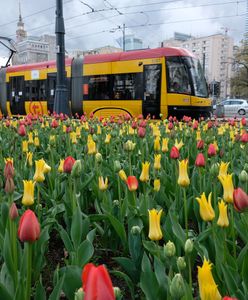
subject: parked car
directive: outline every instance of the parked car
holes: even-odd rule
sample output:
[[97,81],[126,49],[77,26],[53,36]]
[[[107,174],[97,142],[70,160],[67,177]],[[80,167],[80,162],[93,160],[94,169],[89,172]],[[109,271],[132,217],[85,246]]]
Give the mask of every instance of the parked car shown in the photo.
[[[223,110],[224,116],[243,116],[248,115],[248,104],[247,100],[243,99],[227,99],[225,100],[224,100],[219,104],[223,105]],[[216,111],[216,105],[213,105],[213,110]]]

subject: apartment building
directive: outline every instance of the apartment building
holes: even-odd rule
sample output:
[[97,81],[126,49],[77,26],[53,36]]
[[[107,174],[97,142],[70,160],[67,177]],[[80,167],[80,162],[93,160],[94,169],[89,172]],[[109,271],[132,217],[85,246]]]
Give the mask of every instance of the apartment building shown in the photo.
[[230,79],[232,75],[233,48],[234,46],[233,39],[226,34],[217,34],[201,37],[190,37],[190,36],[186,39],[180,39],[178,34],[173,38],[166,40],[161,43],[164,47],[167,46],[182,47],[187,49],[194,53],[198,58],[201,62],[204,69],[206,80],[207,78],[208,83],[216,82],[220,82],[220,98],[227,98],[230,94]]

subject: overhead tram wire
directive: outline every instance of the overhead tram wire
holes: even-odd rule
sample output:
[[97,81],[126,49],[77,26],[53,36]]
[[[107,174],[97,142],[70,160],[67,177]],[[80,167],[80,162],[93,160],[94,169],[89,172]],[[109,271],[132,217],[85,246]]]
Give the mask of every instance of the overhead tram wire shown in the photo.
[[[194,8],[203,6],[205,6],[203,7],[215,5],[214,6],[218,5],[231,4],[237,3],[237,1],[232,1],[228,2],[214,3],[209,4],[205,4],[194,6]],[[54,22],[51,23],[43,25],[33,28],[28,28],[29,32],[32,31],[46,27],[54,24]],[[71,17],[65,18],[65,21],[71,20],[93,12],[88,12],[82,14],[73,16]],[[141,13],[147,13],[150,11],[138,11],[136,12],[127,12],[123,13],[123,15]],[[118,9],[130,8],[139,6],[143,6],[150,5],[149,3],[147,4],[137,5],[127,6],[119,8]],[[189,7],[174,7],[176,8],[159,9],[159,11],[162,10],[175,10],[187,8]],[[165,4],[173,2],[179,2],[182,0],[175,0],[175,1],[159,2],[153,2],[150,4],[156,4],[154,3],[161,4],[161,3]],[[108,8],[110,9],[105,9],[95,10],[94,13],[99,12],[108,11],[113,11],[113,8]],[[67,28],[69,29],[88,24],[78,24]],[[95,21],[91,21],[91,23],[98,22],[102,20],[109,19],[103,16],[103,18]],[[27,16],[28,17],[32,16],[36,14],[38,14],[42,11],[39,11]],[[240,1],[238,1],[239,5],[241,3],[247,2],[243,0]],[[113,18],[119,16],[119,13],[118,15],[109,17],[109,18]],[[74,0],[69,0],[64,3],[68,3],[72,1]],[[55,6],[51,7],[46,9],[47,10],[54,8]],[[16,20],[8,23],[9,24],[10,24],[17,21]],[[3,26],[8,25],[3,23],[0,27]],[[8,35],[11,36],[15,36],[15,32],[14,34]],[[118,25],[113,22],[117,27]],[[154,11],[156,10],[152,10],[152,12]]]
[[[192,19],[173,21],[156,23],[152,23],[145,25],[139,25],[127,26],[127,28],[142,27],[147,27],[164,25],[169,24],[179,23],[192,22],[199,22],[203,21],[220,19],[227,18],[241,17],[246,15],[246,13],[244,13],[237,15],[238,14],[233,15],[216,17],[212,17],[196,19]],[[109,30],[99,31],[101,32],[90,33],[85,35],[81,35],[76,37],[68,38],[67,40],[75,39],[80,38],[91,35],[93,35],[105,32],[109,32]]]
[[[57,6],[51,6],[51,7],[41,10],[38,11],[29,15],[23,17],[23,19],[24,19],[34,16],[38,14],[44,13],[44,12],[55,8]],[[0,27],[3,27],[17,22],[18,20],[18,18],[14,20],[4,24],[0,24]],[[73,1],[74,0],[67,0],[69,1],[65,1],[64,4],[66,4]]]

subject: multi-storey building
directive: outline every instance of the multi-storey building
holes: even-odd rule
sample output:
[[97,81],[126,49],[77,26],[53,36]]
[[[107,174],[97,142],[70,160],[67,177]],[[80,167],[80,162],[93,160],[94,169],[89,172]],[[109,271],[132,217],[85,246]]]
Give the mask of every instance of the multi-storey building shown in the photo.
[[230,79],[232,75],[232,69],[233,47],[233,39],[226,34],[215,34],[210,36],[198,37],[190,37],[187,39],[181,40],[177,38],[166,40],[162,42],[162,46],[169,46],[182,47],[188,49],[192,52],[198,57],[201,62],[204,69],[205,75],[208,83],[216,82],[220,82],[220,98],[225,98],[230,96]]
[[16,45],[17,53],[13,56],[12,61],[13,65],[39,62],[43,61],[52,60],[56,58],[56,37],[52,35],[34,36],[28,36],[24,28],[24,23],[22,19],[20,7],[20,2],[19,4],[19,19],[17,24],[16,37]]

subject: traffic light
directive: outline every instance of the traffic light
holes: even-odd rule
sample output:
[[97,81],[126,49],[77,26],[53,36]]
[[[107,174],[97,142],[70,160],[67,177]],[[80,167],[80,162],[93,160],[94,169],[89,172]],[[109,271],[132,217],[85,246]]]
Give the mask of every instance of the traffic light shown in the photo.
[[220,82],[214,81],[213,82],[212,81],[210,85],[209,83],[209,90],[212,96],[219,97],[220,95]]

